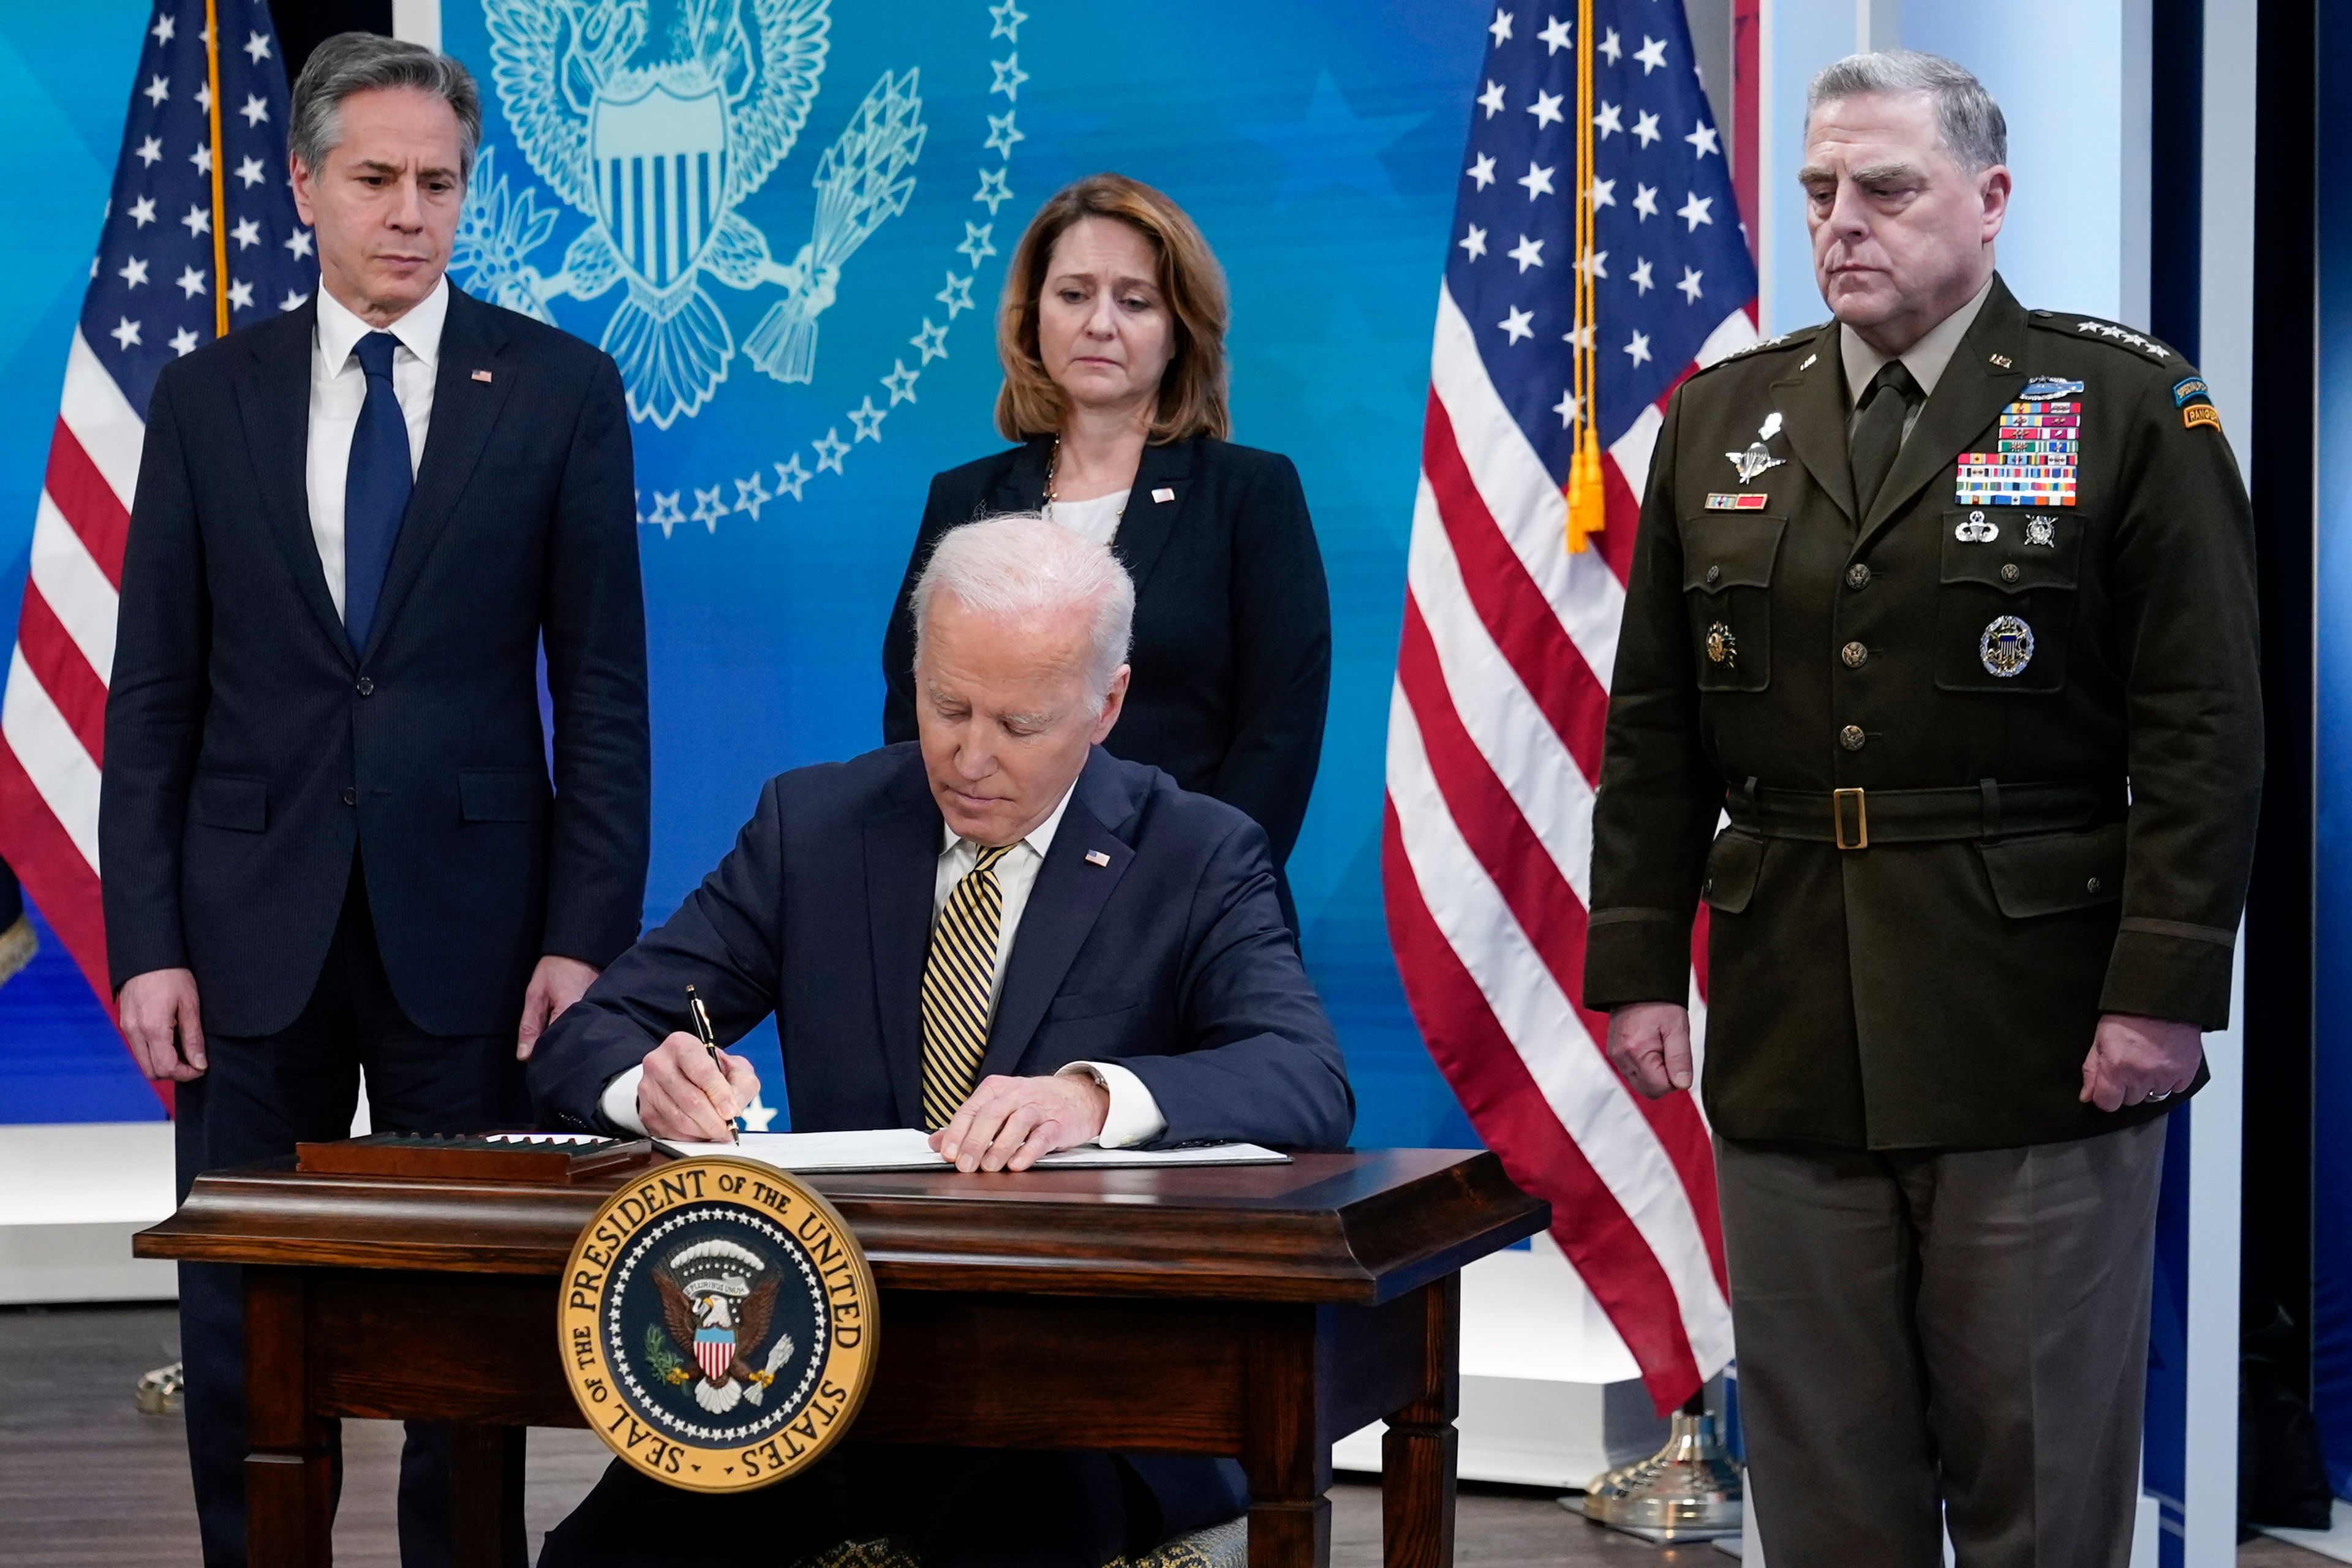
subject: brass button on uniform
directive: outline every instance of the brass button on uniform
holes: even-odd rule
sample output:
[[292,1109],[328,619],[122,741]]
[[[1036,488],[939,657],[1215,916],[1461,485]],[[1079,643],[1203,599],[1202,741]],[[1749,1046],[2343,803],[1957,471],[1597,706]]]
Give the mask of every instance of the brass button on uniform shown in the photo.
[[2002,564],[2000,573],[2002,582],[2013,584],[2018,581],[2021,575],[2020,568],[2015,563]]
[[1867,661],[1869,655],[1867,648],[1858,641],[1849,641],[1841,650],[1840,658],[1849,668],[1858,668]]
[[1851,588],[1858,590],[1865,586],[1870,580],[1872,575],[1870,568],[1864,563],[1857,563],[1850,566],[1846,574],[1846,582]]
[[1840,741],[1843,748],[1851,752],[1857,752],[1863,749],[1866,742],[1865,732],[1860,726],[1849,724],[1843,727],[1840,732]]
[[1714,584],[1719,581],[1721,574],[1721,568],[1717,565],[1711,565],[1706,568],[1705,574],[1705,581],[1709,584]]

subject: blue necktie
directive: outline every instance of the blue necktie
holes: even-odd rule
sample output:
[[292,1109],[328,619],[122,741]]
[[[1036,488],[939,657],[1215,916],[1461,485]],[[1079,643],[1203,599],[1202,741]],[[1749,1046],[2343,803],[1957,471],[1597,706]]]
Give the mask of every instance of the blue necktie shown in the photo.
[[407,427],[394,392],[391,371],[398,339],[377,331],[361,338],[355,349],[366,378],[366,394],[351,445],[345,496],[345,616],[347,634],[355,656],[364,654],[413,481]]

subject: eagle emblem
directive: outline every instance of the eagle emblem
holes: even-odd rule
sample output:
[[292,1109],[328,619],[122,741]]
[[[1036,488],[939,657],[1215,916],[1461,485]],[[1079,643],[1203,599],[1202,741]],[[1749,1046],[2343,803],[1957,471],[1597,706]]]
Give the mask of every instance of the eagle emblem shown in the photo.
[[778,1335],[760,1365],[751,1364],[768,1333],[778,1288],[775,1279],[757,1279],[767,1266],[752,1250],[729,1240],[714,1239],[690,1245],[654,1271],[664,1321],[646,1331],[648,1363],[669,1384],[693,1383],[692,1396],[705,1411],[723,1415],[743,1401],[758,1405],[795,1348],[789,1335]]
[[633,417],[664,427],[699,410],[727,375],[738,344],[706,281],[749,292],[772,285],[783,290],[740,346],[756,368],[782,382],[808,383],[814,375],[818,319],[833,303],[845,263],[884,222],[906,209],[925,134],[917,71],[884,72],[813,174],[817,195],[812,236],[788,264],[774,260],[764,235],[738,210],[791,153],[816,100],[828,47],[828,0],[658,0],[670,23],[656,42],[650,18],[654,0],[484,0],[496,90],[507,121],[533,172],[589,221],[550,276],[528,258],[552,233],[556,214],[539,211],[531,191],[511,192],[484,148],[451,260],[462,281],[499,304],[551,322],[550,300],[625,291],[599,341],[619,365]]

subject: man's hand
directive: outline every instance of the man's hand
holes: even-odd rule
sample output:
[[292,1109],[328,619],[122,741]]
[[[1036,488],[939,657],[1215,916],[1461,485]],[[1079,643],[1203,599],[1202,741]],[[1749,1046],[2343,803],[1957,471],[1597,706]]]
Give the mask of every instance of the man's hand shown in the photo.
[[967,1173],[977,1170],[1023,1172],[1043,1155],[1087,1143],[1100,1135],[1110,1106],[1108,1091],[1091,1079],[1076,1075],[1028,1078],[993,1076],[982,1080],[946,1126],[930,1135],[930,1146]]
[[673,1032],[644,1058],[637,1102],[638,1115],[650,1136],[699,1142],[730,1142],[734,1137],[732,1121],[757,1095],[760,1079],[748,1060],[721,1053],[724,1073],[698,1037],[683,1032]]
[[574,959],[549,953],[539,960],[526,992],[516,1051],[517,1059],[528,1061],[545,1029],[585,992],[601,973],[597,968]]
[[148,1079],[186,1082],[202,1076],[208,1068],[194,978],[190,968],[173,968],[143,973],[128,980],[118,995],[119,1023],[142,1071]]
[[2105,1014],[2099,1018],[2092,1048],[2084,1059],[2079,1100],[2107,1112],[2188,1090],[2202,1061],[2201,1031],[2192,1024],[2126,1015]]
[[1611,1011],[1607,1034],[1607,1055],[1619,1072],[1645,1098],[1654,1100],[1675,1090],[1689,1089],[1693,1079],[1687,1008],[1674,1003],[1648,1002],[1622,1005]]

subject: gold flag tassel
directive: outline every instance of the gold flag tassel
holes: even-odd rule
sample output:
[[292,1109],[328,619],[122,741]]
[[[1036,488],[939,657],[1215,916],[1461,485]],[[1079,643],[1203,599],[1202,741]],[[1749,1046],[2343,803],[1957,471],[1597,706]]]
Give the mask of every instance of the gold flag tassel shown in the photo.
[[1594,419],[1596,391],[1594,280],[1591,262],[1595,236],[1591,195],[1594,176],[1592,123],[1594,114],[1591,33],[1592,0],[1579,0],[1576,44],[1578,75],[1576,157],[1573,331],[1571,337],[1573,414],[1571,458],[1565,490],[1567,506],[1566,543],[1570,553],[1585,552],[1589,535],[1605,527],[1602,470]]

